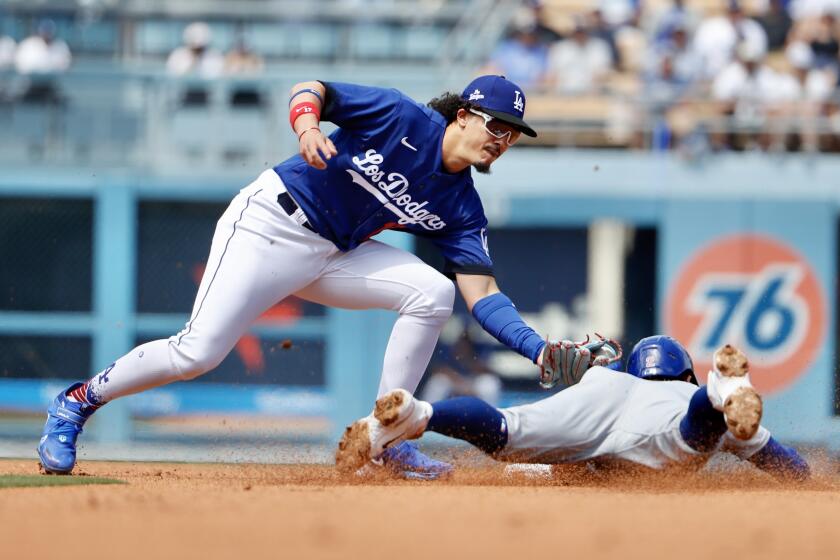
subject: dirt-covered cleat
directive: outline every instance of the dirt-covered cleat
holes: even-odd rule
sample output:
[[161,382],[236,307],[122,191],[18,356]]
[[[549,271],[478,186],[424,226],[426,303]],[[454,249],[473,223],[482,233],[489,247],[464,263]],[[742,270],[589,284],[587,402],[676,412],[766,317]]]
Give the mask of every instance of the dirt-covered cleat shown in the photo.
[[723,412],[729,431],[738,439],[747,440],[753,437],[759,428],[763,410],[763,405],[761,397],[749,381],[749,363],[743,352],[731,345],[727,344],[716,351],[713,358],[714,366],[709,373],[707,385],[707,393],[714,408]]
[[354,473],[372,459],[376,459],[388,448],[409,439],[414,439],[421,436],[432,414],[432,405],[414,398],[409,392],[402,389],[396,389],[378,399],[372,414],[355,422],[345,430],[336,453],[336,466],[342,473]]

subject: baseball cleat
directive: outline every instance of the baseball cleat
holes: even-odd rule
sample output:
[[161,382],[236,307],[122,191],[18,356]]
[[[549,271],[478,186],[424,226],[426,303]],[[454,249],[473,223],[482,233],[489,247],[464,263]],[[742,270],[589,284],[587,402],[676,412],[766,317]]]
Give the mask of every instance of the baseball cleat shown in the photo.
[[448,463],[431,458],[421,452],[417,447],[416,443],[409,441],[404,441],[399,444],[386,449],[380,458],[383,462],[385,467],[400,477],[411,480],[434,480],[450,475],[454,467]]
[[387,448],[409,439],[420,437],[424,431],[432,412],[431,404],[414,398],[409,392],[402,389],[396,389],[379,398],[372,414],[355,422],[346,428],[336,453],[336,465],[340,472],[353,473],[373,459],[378,459]]
[[41,464],[45,472],[49,474],[69,474],[74,467],[76,460],[76,441],[82,430],[83,425],[96,409],[90,405],[69,400],[66,394],[83,384],[75,383],[58,395],[49,406],[47,420],[43,429],[38,449]]
[[751,384],[749,377],[749,364],[745,355],[732,345],[727,344],[716,351],[713,359],[714,367],[709,373],[707,384],[707,393],[714,408],[723,412],[728,429],[737,439],[748,440],[754,436],[759,427],[762,415],[763,405],[761,397]]

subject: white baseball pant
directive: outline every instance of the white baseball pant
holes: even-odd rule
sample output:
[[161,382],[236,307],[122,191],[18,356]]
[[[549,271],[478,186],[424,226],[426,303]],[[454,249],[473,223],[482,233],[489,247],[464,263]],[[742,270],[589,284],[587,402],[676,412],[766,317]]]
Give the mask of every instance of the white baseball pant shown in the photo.
[[292,294],[307,300],[334,307],[352,309],[387,309],[399,312],[384,357],[379,396],[395,388],[415,390],[428,364],[442,328],[452,311],[455,289],[451,281],[410,253],[373,240],[345,253],[341,252],[329,241],[303,227],[277,204],[277,196],[286,190],[278,175],[269,168],[236,196],[217,224],[205,272],[199,287],[191,316],[184,329],[174,336],[140,345],[117,360],[107,375],[93,376],[90,385],[93,395],[102,402],[176,381],[192,379],[218,366],[253,322],[265,311],[279,301]]

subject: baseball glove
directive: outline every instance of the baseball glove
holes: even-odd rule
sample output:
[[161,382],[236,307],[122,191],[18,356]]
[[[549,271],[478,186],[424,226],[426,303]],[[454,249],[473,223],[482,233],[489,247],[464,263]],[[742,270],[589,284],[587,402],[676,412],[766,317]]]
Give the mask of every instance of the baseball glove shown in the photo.
[[540,375],[540,386],[546,389],[553,388],[559,381],[568,387],[579,382],[587,370],[594,366],[606,366],[620,360],[623,354],[620,344],[616,341],[595,333],[595,339],[590,339],[589,334],[584,341],[576,342],[569,340],[551,341],[547,340],[542,352],[542,363]]

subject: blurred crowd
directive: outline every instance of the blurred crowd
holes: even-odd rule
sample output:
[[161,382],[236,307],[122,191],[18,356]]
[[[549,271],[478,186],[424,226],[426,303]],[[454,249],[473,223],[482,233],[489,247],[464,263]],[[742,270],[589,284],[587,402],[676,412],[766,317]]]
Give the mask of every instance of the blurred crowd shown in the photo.
[[609,112],[613,132],[630,137],[627,143],[666,148],[707,143],[712,149],[806,149],[837,150],[835,138],[840,128],[837,100],[840,0],[753,0],[748,7],[737,0],[694,2],[686,0],[592,0],[590,10],[571,14],[564,20],[553,17],[563,3],[528,0],[514,21],[510,32],[491,55],[484,70],[503,73],[533,93],[557,96],[607,96],[626,99],[627,107]]
[[[64,101],[58,83],[54,78],[68,70],[72,62],[72,55],[67,43],[56,35],[56,25],[52,20],[46,19],[38,23],[35,33],[17,43],[10,37],[0,34],[0,71],[14,70],[20,79],[6,83],[0,80],[0,99],[19,100],[25,103],[46,103],[59,104]],[[224,54],[212,47],[212,32],[210,26],[203,22],[194,22],[185,26],[182,35],[182,44],[170,53],[166,62],[166,72],[173,76],[191,76],[209,79],[227,76],[252,76],[260,74],[264,68],[263,58],[249,49],[242,33],[238,33],[230,50]],[[249,92],[241,99],[252,98],[257,93]],[[199,96],[206,98],[206,93]],[[250,101],[242,104],[254,103]]]
[[[555,122],[565,126],[575,122],[597,123],[605,132],[606,144],[641,148],[695,150],[747,149],[840,151],[840,110],[838,87],[840,72],[840,0],[524,0],[506,35],[489,56],[482,71],[503,74],[523,86],[535,101],[528,108],[536,122]],[[56,34],[56,24],[45,19],[31,36],[18,42],[0,34],[0,71],[11,69],[25,78],[13,88],[0,82],[0,98],[61,103],[62,96],[50,77],[68,70],[72,61],[69,47]],[[215,48],[211,25],[199,21],[184,25],[181,44],[167,56],[165,71],[172,76],[204,78],[257,76],[264,72],[264,58],[249,47],[243,31],[236,32],[227,53]],[[263,102],[257,87],[235,91],[232,105],[257,107]],[[195,86],[182,98],[185,104],[201,105],[207,102],[207,92]],[[573,101],[587,100],[584,106]]]
[[206,78],[235,75],[258,74],[263,71],[264,61],[260,56],[249,49],[241,32],[237,35],[234,45],[228,53],[224,54],[212,47],[212,34],[211,29],[205,22],[193,22],[185,27],[182,37],[182,45],[175,49],[168,57],[166,67],[168,73],[176,76],[195,75]]
[[[225,55],[212,47],[212,32],[210,26],[203,22],[192,22],[185,27],[182,34],[182,44],[169,55],[166,64],[166,71],[175,76],[193,75],[210,78],[228,75],[259,74],[263,69],[263,59],[248,48],[242,33],[238,33],[231,49]],[[66,42],[56,36],[56,24],[51,20],[46,19],[39,22],[36,32],[17,44],[13,38],[0,34],[0,70],[14,69],[18,74],[26,75],[63,73],[70,68],[72,55]]]

